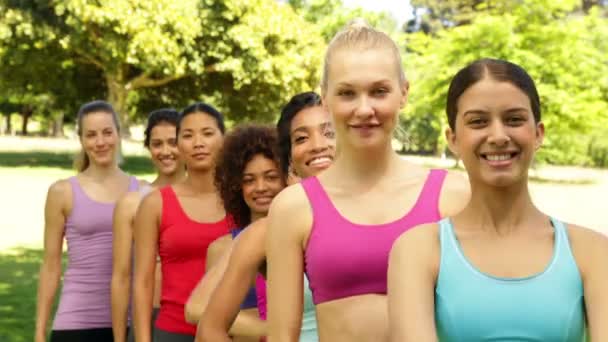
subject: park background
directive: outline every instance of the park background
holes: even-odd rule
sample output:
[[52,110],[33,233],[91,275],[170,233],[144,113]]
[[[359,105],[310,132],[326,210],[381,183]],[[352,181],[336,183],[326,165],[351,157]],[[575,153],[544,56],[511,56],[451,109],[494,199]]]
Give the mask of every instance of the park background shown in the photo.
[[400,116],[401,132],[395,140],[395,148],[408,159],[432,167],[454,167],[442,136],[446,123],[444,108],[448,82],[456,71],[476,58],[489,57],[508,59],[525,67],[538,84],[547,136],[531,173],[531,193],[540,208],[559,218],[608,233],[606,194],[608,187],[608,0],[599,0],[309,0],[0,0],[0,269],[0,341],[16,342],[33,340],[38,266],[42,257],[43,209],[47,188],[55,180],[73,175],[72,158],[79,145],[74,130],[75,113],[82,103],[95,99],[106,99],[119,111],[123,132],[124,170],[151,181],[153,170],[142,144],[142,124],[150,110],[162,107],[182,108],[198,99],[216,105],[226,116],[229,126],[247,122],[274,123],[282,106],[294,93],[318,89],[324,51],[331,37],[347,22],[359,16],[392,36],[402,50],[404,68],[411,85],[409,104]]

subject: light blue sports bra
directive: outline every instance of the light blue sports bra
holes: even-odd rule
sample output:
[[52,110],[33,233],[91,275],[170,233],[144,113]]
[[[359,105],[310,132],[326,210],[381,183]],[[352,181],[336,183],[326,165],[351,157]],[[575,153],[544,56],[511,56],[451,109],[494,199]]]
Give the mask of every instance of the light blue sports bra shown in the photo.
[[320,339],[318,339],[317,323],[316,318],[315,307],[313,302],[312,293],[309,287],[309,283],[305,274],[304,276],[304,287],[303,316],[301,329],[300,342],[316,342]]
[[567,232],[564,224],[557,220],[551,219],[555,234],[553,259],[543,272],[526,278],[499,278],[481,272],[467,260],[455,235],[451,221],[447,218],[440,221],[440,235],[441,253],[440,266],[435,293],[435,319],[439,341],[465,341],[469,342],[484,341],[526,341],[579,342],[584,340],[585,323],[583,295],[583,286],[580,273],[570,248]]

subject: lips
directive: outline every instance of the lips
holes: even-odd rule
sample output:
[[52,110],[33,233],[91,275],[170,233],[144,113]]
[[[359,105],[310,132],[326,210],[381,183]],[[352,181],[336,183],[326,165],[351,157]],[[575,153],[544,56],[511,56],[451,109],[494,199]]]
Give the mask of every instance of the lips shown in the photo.
[[257,197],[253,198],[254,202],[258,205],[269,205],[271,202],[273,198],[272,196],[259,196],[261,197]]
[[511,165],[513,161],[519,154],[519,152],[514,152],[508,151],[504,152],[480,153],[481,158],[485,160],[490,166],[497,167],[503,167]]
[[201,152],[202,153],[197,153],[190,155],[195,159],[200,160],[204,159],[209,156],[209,153]]
[[307,167],[308,166],[317,167],[326,167],[330,165],[331,165],[333,159],[329,156],[319,156],[313,158],[306,162]]

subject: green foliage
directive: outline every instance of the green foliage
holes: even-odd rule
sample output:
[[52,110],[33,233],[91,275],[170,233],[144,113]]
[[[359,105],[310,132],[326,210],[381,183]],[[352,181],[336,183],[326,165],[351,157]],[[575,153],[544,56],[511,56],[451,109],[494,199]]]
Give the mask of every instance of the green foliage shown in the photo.
[[535,1],[527,0],[512,9],[510,13],[499,16],[488,14],[477,15],[471,24],[440,31],[434,36],[416,33],[407,36],[408,53],[405,58],[406,70],[411,70],[410,77],[412,84],[410,107],[404,118],[418,123],[423,116],[435,134],[424,136],[418,133],[418,126],[407,127],[411,135],[422,139],[418,144],[424,146],[438,146],[437,154],[445,149],[441,133],[446,124],[444,108],[448,84],[457,70],[476,59],[486,57],[506,59],[523,66],[535,80],[540,94],[544,122],[547,128],[547,134],[544,146],[538,156],[541,161],[556,163],[594,164],[588,153],[589,134],[595,126],[608,124],[607,78],[608,66],[605,38],[608,20],[593,13],[587,16],[570,15],[576,4],[571,1],[558,2],[539,0]]

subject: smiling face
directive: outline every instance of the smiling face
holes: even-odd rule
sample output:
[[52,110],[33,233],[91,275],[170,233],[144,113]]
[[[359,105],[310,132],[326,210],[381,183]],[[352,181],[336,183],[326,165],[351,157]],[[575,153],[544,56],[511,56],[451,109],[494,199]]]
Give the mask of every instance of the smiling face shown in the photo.
[[185,162],[188,170],[194,170],[205,171],[210,170],[215,166],[215,162],[223,141],[223,136],[214,117],[202,112],[195,112],[187,115],[181,119],[178,135],[178,148],[181,156]]
[[99,166],[106,167],[116,162],[116,155],[119,139],[118,130],[112,114],[101,111],[88,113],[81,118],[81,134],[80,139],[83,150],[87,155],[91,163]]
[[477,183],[493,186],[509,186],[516,183],[527,182],[527,172],[536,150],[541,146],[544,135],[544,125],[540,122],[536,123],[532,111],[530,98],[521,89],[509,82],[502,82],[486,77],[465,90],[457,101],[457,112],[454,129],[447,130],[447,139],[451,150],[462,159],[472,184]]
[[183,163],[179,157],[179,152],[177,148],[176,127],[174,124],[166,122],[161,122],[153,127],[150,131],[150,137],[149,146],[148,146],[153,164],[160,174],[167,176],[173,175],[179,168],[183,168]]
[[323,107],[319,106],[305,108],[296,114],[291,123],[290,137],[291,143],[291,165],[297,176],[304,178],[316,175],[330,166],[335,156],[335,136],[329,115]]
[[338,49],[332,53],[331,62],[328,69],[327,88],[322,99],[332,116],[340,142],[355,148],[384,147],[391,142],[393,132],[397,124],[399,110],[407,103],[407,82],[401,80],[400,72],[395,55],[391,49],[381,47],[372,49]]
[[278,165],[274,160],[267,158],[261,154],[257,154],[247,163],[243,172],[242,185],[242,192],[244,201],[250,209],[252,220],[266,216],[268,212],[272,199],[286,186]]

